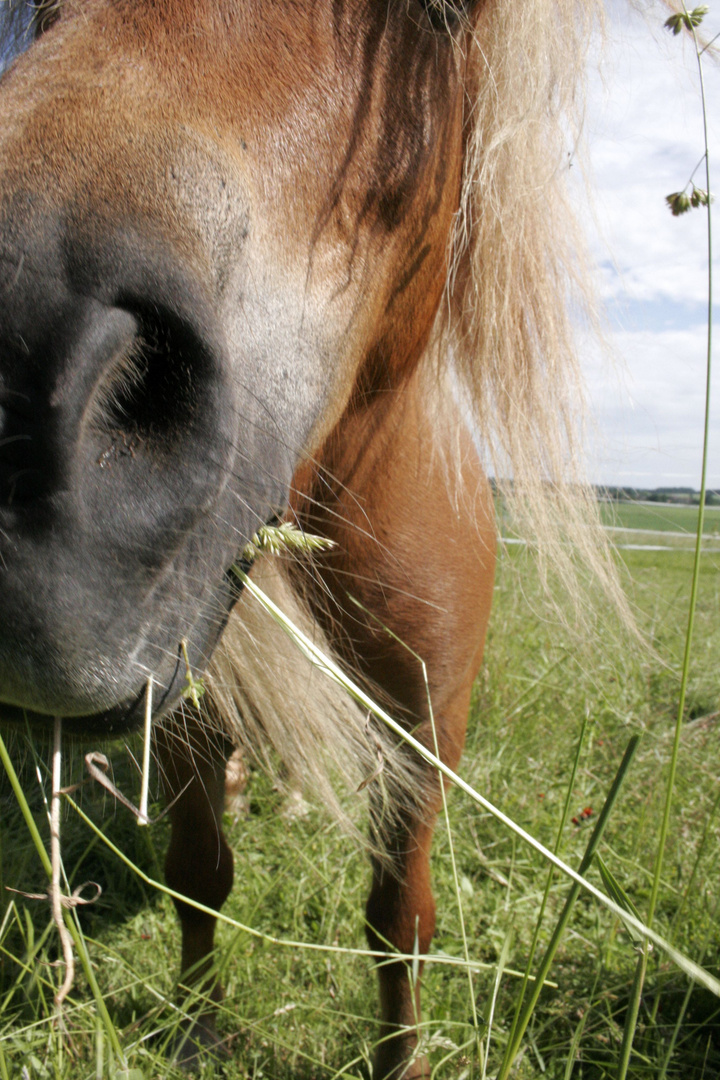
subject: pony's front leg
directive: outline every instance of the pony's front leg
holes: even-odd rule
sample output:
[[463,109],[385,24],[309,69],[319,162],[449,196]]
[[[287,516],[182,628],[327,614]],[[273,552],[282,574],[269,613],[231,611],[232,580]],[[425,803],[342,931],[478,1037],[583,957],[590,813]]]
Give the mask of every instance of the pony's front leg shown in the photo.
[[[431,887],[430,852],[437,814],[442,807],[440,780],[434,769],[427,765],[423,780],[418,778],[420,789],[418,809],[406,811],[385,841],[385,860],[373,859],[373,883],[366,909],[368,938],[371,948],[388,952],[388,960],[378,964],[381,1017],[380,1037],[374,1063],[373,1080],[424,1080],[432,1075],[428,1061],[419,1049],[421,1027],[420,988],[423,963],[405,960],[391,961],[392,950],[414,957],[428,954],[435,927],[435,903]],[[435,715],[440,757],[452,769],[457,769],[463,745],[471,682],[467,680],[465,686]],[[428,747],[435,746],[429,725],[427,721],[414,732]]]
[[[435,928],[435,905],[430,883],[429,857],[433,828],[427,821],[409,819],[398,827],[389,844],[392,868],[377,859],[373,859],[373,883],[366,910],[368,940],[371,948],[383,951],[391,948],[407,955],[423,955],[427,953]],[[430,1076],[428,1060],[417,1053],[420,1018],[420,978],[423,966],[421,961],[414,973],[411,963],[381,961],[378,967],[381,1024],[373,1071],[373,1080],[416,1080]]]
[[[233,879],[233,856],[222,830],[226,752],[221,737],[205,730],[195,718],[186,714],[165,721],[159,731],[157,743],[164,793],[170,807],[171,837],[165,864],[166,882],[174,891],[215,911],[220,909],[231,890]],[[181,986],[200,989],[207,1004],[202,1007],[188,1035],[195,1042],[210,1046],[217,1043],[213,1003],[221,1000],[222,990],[216,979],[207,976],[213,961],[216,917],[175,898],[182,934]],[[189,1049],[182,1051],[184,1057],[193,1056]]]

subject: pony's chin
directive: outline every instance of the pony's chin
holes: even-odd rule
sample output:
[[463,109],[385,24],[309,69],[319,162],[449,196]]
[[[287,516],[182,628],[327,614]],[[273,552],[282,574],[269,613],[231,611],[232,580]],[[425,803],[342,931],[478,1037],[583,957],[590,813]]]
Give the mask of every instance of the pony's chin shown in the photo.
[[[144,687],[134,699],[121,702],[109,709],[86,715],[76,715],[48,714],[6,703],[0,701],[0,725],[5,726],[29,728],[31,732],[50,732],[56,715],[60,715],[63,722],[63,733],[84,739],[116,737],[132,733],[143,724],[145,709],[145,691]],[[153,713],[164,712],[163,701],[158,701],[153,708]]]
[[[113,686],[122,685],[119,700],[112,704],[112,693],[101,687],[89,687],[81,700],[74,703],[71,697],[63,703],[63,688],[54,688],[49,700],[34,700],[26,706],[15,701],[0,701],[0,728],[7,726],[29,728],[32,732],[51,731],[56,716],[63,720],[63,733],[76,738],[113,738],[130,734],[144,726],[147,703],[147,680],[137,683],[137,671],[130,673],[121,672]],[[153,719],[160,719],[176,708],[186,692],[187,668],[179,646],[175,656],[170,655],[171,645],[165,645],[165,663],[158,664],[153,673],[152,698]],[[222,624],[218,619],[210,628],[203,626],[202,644],[198,644],[199,634],[187,645],[187,660],[192,672],[204,673],[213,649],[225,625],[224,618]],[[233,587],[225,606],[228,614],[242,589],[242,582],[236,584],[228,577]],[[100,707],[96,711],[80,711],[95,704]],[[148,643],[140,642],[138,652]],[[55,698],[59,703],[53,708]],[[161,646],[155,646],[156,653]]]

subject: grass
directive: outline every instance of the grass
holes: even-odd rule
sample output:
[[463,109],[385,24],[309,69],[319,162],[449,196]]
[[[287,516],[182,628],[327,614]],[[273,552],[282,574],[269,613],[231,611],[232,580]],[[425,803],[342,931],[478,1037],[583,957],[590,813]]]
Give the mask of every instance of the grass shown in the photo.
[[[613,502],[601,504],[602,519],[605,525],[630,530],[669,532],[682,532],[694,536],[697,528],[698,507],[670,504],[642,502]],[[705,509],[703,535],[710,536],[720,536],[720,506],[707,506]]]
[[[600,504],[601,519],[605,527],[610,530],[613,544],[620,549],[658,547],[662,549],[672,548],[682,551],[693,551],[697,532],[698,507],[681,505],[644,502],[605,502]],[[720,554],[720,507],[705,507],[702,540],[702,553]],[[501,534],[513,544],[518,543],[518,537],[508,513],[498,499],[496,506]]]
[[[516,548],[501,559],[485,667],[476,686],[462,776],[550,848],[555,842],[583,720],[588,719],[570,799],[570,820],[562,832],[558,854],[577,867],[594,823],[582,810],[598,812],[631,734],[642,733],[642,742],[601,844],[603,860],[641,912],[647,905],[677,699],[691,555],[685,552],[623,552],[629,586],[656,654],[643,656],[602,636],[584,652],[543,618],[528,558]],[[225,926],[219,929],[219,956],[227,992],[220,1025],[234,1049],[225,1077],[279,1080],[344,1076],[367,1077],[375,1032],[375,985],[366,957],[281,948]],[[259,772],[250,777],[248,814],[225,824],[236,855],[236,885],[226,913],[269,935],[363,949],[362,913],[369,875],[363,856],[315,809],[291,822],[286,801]],[[91,879],[103,884],[102,900],[79,913],[99,985],[128,1060],[144,1079],[178,1076],[161,1055],[177,1024],[174,992],[179,938],[172,903],[142,884],[76,817],[63,820],[64,861],[72,886]],[[709,554],[703,565],[695,649],[672,827],[655,927],[684,951],[716,972],[719,937],[716,914],[718,728],[719,559]],[[544,987],[529,1026],[514,1077],[613,1077],[637,953],[620,921],[581,894],[549,973],[558,988]],[[471,957],[487,965],[474,976],[478,1015],[492,1020],[487,1076],[496,1075],[508,1037],[521,980],[496,968],[504,951],[504,969],[523,970],[547,878],[546,865],[495,821],[454,791],[449,800],[451,830]],[[0,1075],[78,1079],[114,1075],[107,1041],[82,974],[70,996],[67,1038],[53,1021],[57,947],[46,904],[5,893],[6,915],[0,931]],[[720,1064],[720,1001],[696,988],[682,1011],[688,982],[662,955],[652,953],[629,1076],[657,1077],[674,1035],[675,1049],[666,1074],[691,1080],[717,1075]],[[431,1060],[443,1077],[482,1076],[471,1060],[472,1011],[465,968],[431,964],[424,979],[425,1025]],[[167,839],[166,823],[142,830],[103,793],[86,787],[80,795],[84,811],[151,877],[158,877]],[[44,874],[7,785],[0,785],[1,880],[29,893],[45,889]],[[448,832],[439,828],[432,860],[439,911],[434,950],[463,956]],[[569,883],[554,875],[538,950],[541,956],[567,896]],[[49,834],[30,753],[20,771],[43,836]],[[122,748],[114,748],[115,781],[135,800],[140,783]],[[601,876],[591,867],[590,877],[602,888]],[[649,1023],[657,999],[657,1021]]]

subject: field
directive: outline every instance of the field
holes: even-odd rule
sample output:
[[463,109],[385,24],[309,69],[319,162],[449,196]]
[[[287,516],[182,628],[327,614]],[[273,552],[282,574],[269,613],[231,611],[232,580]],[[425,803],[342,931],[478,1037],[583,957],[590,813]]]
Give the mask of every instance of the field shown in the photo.
[[[650,502],[616,502],[600,504],[604,524],[618,528],[665,532],[670,531],[684,532],[694,535],[697,529],[698,507]],[[707,506],[704,513],[703,534],[707,536],[720,536],[720,506]]]
[[[623,574],[650,646],[644,652],[599,620],[594,641],[578,642],[544,613],[528,554],[516,546],[505,550],[500,563],[486,664],[477,683],[462,776],[525,829],[576,867],[629,738],[638,732],[642,741],[607,828],[600,855],[643,916],[646,910],[675,717],[691,565],[687,551],[622,551]],[[261,935],[228,926],[220,928],[220,965],[226,993],[219,1024],[235,1056],[221,1067],[206,1063],[200,1075],[275,1080],[368,1076],[375,1029],[375,986],[365,956],[272,944],[271,936],[350,950],[365,948],[362,913],[369,872],[362,852],[319,813],[275,790],[261,773],[251,774],[247,810],[226,822],[236,856],[236,886],[226,913]],[[81,970],[62,1025],[52,1021],[57,949],[46,903],[4,889],[42,892],[44,874],[7,784],[3,783],[0,831],[4,917],[0,930],[0,1077],[145,1080],[181,1077],[162,1057],[177,1034],[178,937],[172,903],[107,850],[103,836],[115,844],[151,879],[161,878],[166,823],[139,830],[127,812],[89,786],[76,796],[104,835],[95,834],[71,810],[64,819],[64,861],[71,888],[91,879],[104,886],[100,902],[78,910],[98,983],[130,1068],[116,1071],[109,1039]],[[466,968],[438,962],[427,966],[422,1029],[437,1077],[480,1079],[497,1075],[513,1014],[548,872],[542,858],[456,790],[450,796],[450,832],[439,824],[433,862],[439,917],[433,952],[462,957],[458,899],[462,904],[473,971],[471,989]],[[690,688],[656,929],[682,951],[718,974],[717,804],[720,641],[720,557],[711,551],[704,559]],[[583,894],[576,903],[511,1076],[595,1080],[614,1076],[637,951],[620,921]],[[657,948],[651,954],[630,1077],[710,1078],[720,1071],[720,1003],[707,991],[695,988]],[[680,531],[692,527],[690,508],[642,507],[619,509],[622,526]],[[32,752],[18,744],[14,752],[43,837],[48,830]],[[551,886],[537,954],[541,956],[570,886],[557,872]],[[115,782],[134,799],[139,783],[123,747],[113,748]],[[557,835],[574,760],[578,758],[567,822]],[[452,883],[451,842],[459,869],[459,898]],[[64,781],[81,778],[79,754]],[[475,999],[480,1039],[474,1027],[471,992]],[[604,887],[595,865],[588,876]]]
[[[666,548],[690,550],[694,547],[698,516],[698,507],[645,502],[601,504],[602,521],[612,534],[613,541],[620,549],[635,548]],[[703,551],[716,554],[720,551],[720,507],[705,507],[703,523]]]
[[[698,516],[698,508],[694,506],[648,502],[602,502],[600,506],[601,521],[611,536],[614,545],[621,550],[694,550]],[[720,553],[720,507],[711,506],[704,509],[702,548],[704,552],[715,554]],[[502,506],[498,501],[497,508],[501,526],[501,534],[510,538],[510,544],[518,543],[518,539]]]

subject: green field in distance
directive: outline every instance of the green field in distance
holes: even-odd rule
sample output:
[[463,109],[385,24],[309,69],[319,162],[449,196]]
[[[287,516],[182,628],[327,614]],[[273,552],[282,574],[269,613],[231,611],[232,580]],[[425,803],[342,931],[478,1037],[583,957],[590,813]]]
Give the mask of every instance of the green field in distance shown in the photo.
[[[698,507],[673,504],[618,502],[618,503],[601,503],[601,516],[605,525],[628,529],[686,532],[692,534],[696,533],[697,525]],[[703,535],[720,533],[720,507],[705,507]]]

